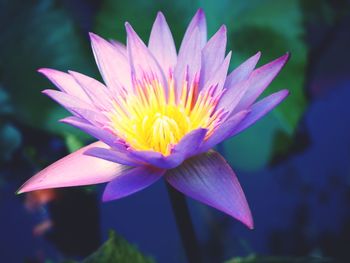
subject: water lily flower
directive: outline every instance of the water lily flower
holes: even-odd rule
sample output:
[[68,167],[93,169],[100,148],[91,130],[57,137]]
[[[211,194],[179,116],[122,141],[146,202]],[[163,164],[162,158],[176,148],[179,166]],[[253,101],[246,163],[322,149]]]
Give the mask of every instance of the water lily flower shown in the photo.
[[226,53],[226,27],[222,25],[208,41],[205,13],[200,8],[195,15],[187,28],[178,52],[175,47],[173,38],[164,16],[159,12],[153,25],[148,46],[141,39],[129,23],[125,24],[127,35],[127,46],[120,43],[106,40],[90,32],[92,50],[104,83],[74,71],[66,73],[46,68],[38,70],[55,84],[59,90],[44,90],[43,92],[68,110],[73,115],[60,121],[78,128],[95,137],[98,141],[78,150],[49,166],[32,177],[19,189],[19,193],[49,188],[88,185],[108,182],[103,193],[103,201],[115,200],[139,191],[163,178],[174,188],[186,195],[226,213],[253,229],[253,220],[244,193],[234,172],[222,156],[211,148],[223,141],[234,136],[250,126],[279,104],[288,94],[288,90],[281,90],[255,102],[288,60],[288,54],[256,69],[255,68],[260,56],[260,51],[227,75],[232,52]]

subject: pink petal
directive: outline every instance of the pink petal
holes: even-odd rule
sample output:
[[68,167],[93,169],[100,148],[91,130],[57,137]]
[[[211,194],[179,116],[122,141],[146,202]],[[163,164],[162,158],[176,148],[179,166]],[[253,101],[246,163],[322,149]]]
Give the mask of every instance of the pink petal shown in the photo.
[[116,48],[119,53],[123,54],[126,59],[127,59],[127,51],[126,46],[122,43],[118,41],[114,40],[110,40],[110,42],[113,46],[114,47]]
[[253,228],[253,221],[249,207],[242,189],[234,172],[221,155],[214,151],[210,151],[210,152],[191,158],[175,169],[168,170],[165,176],[166,180],[175,188],[179,191],[192,198],[226,213],[240,221],[246,225],[251,229]]
[[91,124],[83,119],[73,116],[71,116],[60,120],[60,122],[68,124],[81,130],[88,134],[105,143],[112,147],[117,143],[118,137],[117,137],[113,134],[107,131],[102,129],[101,127],[97,127]]
[[164,16],[161,12],[158,12],[157,17],[153,25],[149,41],[149,46],[148,44],[149,49],[157,60],[166,75],[172,68],[173,70],[177,60],[177,55],[174,41],[170,30]]
[[227,73],[229,66],[232,52],[229,52],[222,64],[218,67],[216,71],[211,74],[211,76],[205,84],[202,90],[206,90],[213,86],[216,86],[217,84],[217,88],[216,90],[220,92],[223,89],[227,74]]
[[211,38],[206,44],[202,51],[201,68],[201,87],[205,83],[210,79],[212,75],[218,68],[222,64],[225,57],[227,37],[226,34],[226,27],[223,25]]
[[181,93],[182,88],[183,90],[183,84],[186,79],[190,85],[195,79],[196,74],[200,74],[201,64],[201,54],[200,37],[200,33],[197,27],[192,32],[187,41],[183,44],[183,48],[179,52],[177,64],[174,71],[174,75],[177,94],[178,97]]
[[45,90],[41,92],[43,93],[51,98],[60,104],[68,110],[73,114],[86,120],[99,127],[101,123],[106,123],[107,121],[106,117],[97,111],[97,110],[94,106],[87,103],[83,101],[76,97],[73,97],[65,93],[54,90]]
[[92,147],[107,147],[103,142],[95,142],[59,160],[38,173],[25,182],[18,191],[18,193],[22,193],[42,189],[64,187],[86,185],[102,183],[107,182],[124,173],[127,168],[126,166],[107,161],[97,158],[84,155],[85,151]]
[[87,95],[78,83],[68,74],[57,70],[45,68],[42,68],[38,70],[38,71],[48,78],[57,88],[66,93],[72,96],[79,98],[84,101],[87,102],[91,102],[90,98]]
[[97,65],[98,65],[100,72],[108,88],[109,88],[115,91],[123,87],[130,90],[131,84],[131,73],[129,63],[125,54],[120,50],[116,48],[110,43],[97,35],[90,32],[91,43]]
[[132,72],[137,80],[142,80],[146,73],[146,76],[152,79],[152,77],[156,77],[160,82],[165,89],[167,88],[167,83],[165,79],[164,73],[161,68],[157,61],[150,51],[134,30],[128,22],[125,25],[127,33],[127,49]]
[[199,31],[199,45],[201,49],[204,47],[207,41],[207,30],[206,19],[204,11],[202,9],[198,9],[198,10],[192,19],[189,25],[188,26],[182,41],[179,51],[179,53],[183,51],[183,49],[187,46],[188,46],[187,42],[191,40],[191,36],[196,29]]
[[105,85],[104,85],[98,81],[92,78],[77,72],[71,71],[69,71],[69,73],[84,90],[94,104],[100,109],[108,110],[112,108],[113,107],[112,102],[112,96],[108,89],[107,89]]
[[103,194],[103,201],[109,201],[118,199],[132,194],[145,188],[149,186],[155,182],[160,179],[165,172],[165,170],[159,169],[152,167],[142,166],[144,167],[139,167],[133,168],[120,175],[115,177],[112,181],[108,183]]
[[289,52],[287,54],[253,71],[248,80],[248,87],[247,91],[243,97],[235,110],[239,111],[248,107],[254,103],[255,101],[268,86],[271,82],[276,76],[287,62],[289,57]]

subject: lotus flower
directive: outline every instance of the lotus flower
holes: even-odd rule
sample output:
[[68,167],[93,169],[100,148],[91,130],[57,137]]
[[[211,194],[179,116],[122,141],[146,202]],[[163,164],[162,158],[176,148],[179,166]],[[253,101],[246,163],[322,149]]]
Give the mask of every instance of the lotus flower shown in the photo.
[[224,24],[208,41],[205,16],[203,10],[198,10],[187,28],[178,53],[176,50],[172,35],[163,14],[159,12],[152,28],[148,46],[139,38],[129,23],[125,24],[127,35],[127,45],[104,39],[95,34],[90,34],[92,48],[98,68],[103,78],[104,84],[92,78],[73,71],[66,73],[46,68],[38,70],[55,84],[60,91],[52,90],[44,90],[43,92],[68,110],[73,115],[60,121],[78,128],[95,137],[98,141],[78,150],[49,166],[31,178],[19,189],[19,193],[41,189],[95,184],[108,182],[103,194],[103,201],[115,200],[139,191],[163,178],[174,188],[186,195],[226,213],[253,229],[253,220],[244,194],[234,172],[222,156],[211,148],[219,143],[234,136],[250,126],[279,104],[288,94],[288,90],[282,90],[255,102],[288,60],[288,54],[254,70],[260,56],[260,51],[227,75],[231,56],[231,51],[226,56],[226,28]]

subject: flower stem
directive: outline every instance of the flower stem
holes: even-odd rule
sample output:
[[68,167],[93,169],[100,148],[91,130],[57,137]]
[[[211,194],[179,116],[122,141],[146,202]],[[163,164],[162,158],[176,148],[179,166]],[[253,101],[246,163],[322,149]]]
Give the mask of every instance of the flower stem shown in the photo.
[[200,257],[199,248],[195,234],[194,228],[191,219],[190,215],[185,196],[181,193],[174,189],[170,184],[166,183],[169,196],[175,218],[185,252],[189,263],[197,263],[201,262]]

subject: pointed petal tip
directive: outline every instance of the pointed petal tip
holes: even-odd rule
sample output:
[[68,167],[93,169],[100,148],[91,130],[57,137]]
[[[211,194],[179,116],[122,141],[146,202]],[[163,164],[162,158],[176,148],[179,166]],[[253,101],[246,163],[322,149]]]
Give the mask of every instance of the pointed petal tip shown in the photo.
[[129,22],[125,22],[124,25],[126,29],[127,33],[129,31],[134,31],[130,23]]
[[93,39],[97,39],[100,37],[98,35],[92,32],[90,32],[88,33],[90,38]]
[[37,72],[43,75],[50,80],[57,74],[61,74],[65,72],[62,72],[55,69],[49,68],[41,68],[37,69]]
[[201,17],[205,16],[205,12],[204,12],[203,8],[199,8],[196,13],[195,15],[199,15],[197,16]]
[[232,217],[240,222],[250,230],[253,230],[255,226],[254,225],[254,221],[250,210],[246,211],[246,214],[239,216],[229,213],[226,214]]
[[101,42],[108,42],[105,39],[98,35],[92,32],[89,32],[89,34],[90,40],[92,45],[95,45]]
[[285,52],[287,53],[284,55],[286,58],[286,62],[284,63],[286,63],[290,60],[292,55],[291,52],[287,51],[289,52]]
[[222,24],[224,25],[221,25],[221,27],[219,29],[220,32],[226,34],[227,33],[227,29],[226,25]]
[[[282,89],[284,90],[281,90],[275,93],[274,95],[277,97],[279,97],[280,102],[281,102],[287,97],[290,95],[290,91],[286,89]],[[271,95],[273,95],[272,93]]]
[[102,199],[101,197],[102,202],[107,202],[112,200],[111,196],[108,195],[108,192],[107,194],[105,190],[102,195]]
[[255,228],[254,223],[252,217],[247,218],[245,221],[242,221],[243,224],[247,226],[250,230],[254,230],[254,226]]
[[41,93],[46,95],[49,96],[50,95],[50,91],[52,90],[48,89],[44,89],[46,90],[42,90]]
[[133,27],[132,26],[129,22],[125,22],[125,27],[127,35],[127,36],[131,37],[129,36],[135,37],[133,36],[137,36],[137,34]]
[[39,189],[41,188],[37,189],[34,187],[30,187],[30,185],[28,185],[28,181],[24,183],[15,193],[17,195],[18,195],[28,192],[36,190],[41,190]]
[[94,46],[98,44],[100,42],[104,40],[103,38],[96,34],[92,32],[89,32],[89,36],[90,38],[91,44],[93,47],[94,49]]
[[97,40],[98,36],[94,33],[92,32],[90,32],[88,33],[91,41],[96,40]]
[[160,11],[159,12],[158,10],[156,19],[166,20],[165,19],[165,18],[164,14]]
[[291,56],[291,53],[290,52],[286,52],[284,55],[279,58],[276,59],[279,60],[283,63],[284,66],[287,62],[288,62]]
[[62,123],[69,124],[69,119],[70,121],[71,116],[69,116],[58,120],[58,122]]
[[47,68],[40,68],[36,70],[38,71],[36,72],[38,72],[46,76],[48,73],[54,71],[53,69]]

